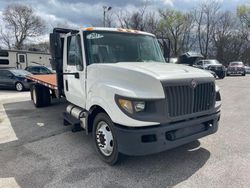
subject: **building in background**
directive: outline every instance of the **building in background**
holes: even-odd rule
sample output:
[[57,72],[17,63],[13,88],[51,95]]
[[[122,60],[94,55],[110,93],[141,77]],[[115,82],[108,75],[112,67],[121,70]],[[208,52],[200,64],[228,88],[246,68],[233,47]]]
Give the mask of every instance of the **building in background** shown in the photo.
[[47,67],[51,67],[50,62],[51,55],[48,53],[41,52],[37,51],[32,51],[12,50],[2,50],[1,48],[0,53],[0,68],[5,67],[14,67],[20,69],[24,69],[28,66],[35,65],[42,65]]

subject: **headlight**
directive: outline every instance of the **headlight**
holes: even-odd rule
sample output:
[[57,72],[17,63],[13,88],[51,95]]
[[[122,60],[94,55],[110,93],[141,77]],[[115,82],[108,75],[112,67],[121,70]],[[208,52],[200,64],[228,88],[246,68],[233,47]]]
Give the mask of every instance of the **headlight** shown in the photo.
[[133,101],[126,99],[120,99],[122,98],[118,99],[118,103],[119,107],[123,109],[127,112],[131,114],[135,113],[136,112],[140,112],[144,110],[145,108],[145,102],[143,101]]
[[216,83],[215,87],[215,91],[218,92],[220,91],[220,89],[218,85]]
[[221,101],[220,89],[218,85],[217,84],[215,88],[216,94],[216,101]]
[[219,91],[217,92],[216,93],[216,101],[221,101],[221,96]]
[[132,114],[133,113],[133,109],[132,102],[128,100],[122,99],[118,99],[118,102],[121,108]]

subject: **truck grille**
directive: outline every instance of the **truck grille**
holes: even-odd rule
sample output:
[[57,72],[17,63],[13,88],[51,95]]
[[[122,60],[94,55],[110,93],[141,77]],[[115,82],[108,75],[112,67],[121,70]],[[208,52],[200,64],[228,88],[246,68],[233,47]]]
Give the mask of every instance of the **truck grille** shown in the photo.
[[216,71],[221,71],[222,69],[222,67],[218,66],[211,66],[210,65],[209,70]]
[[168,112],[170,117],[175,117],[199,112],[206,111],[212,108],[214,104],[215,100],[215,87],[213,82],[208,82],[210,83],[202,83],[198,84],[194,89],[191,85],[173,86],[166,86],[165,89],[166,94],[168,102],[167,101],[168,108]]

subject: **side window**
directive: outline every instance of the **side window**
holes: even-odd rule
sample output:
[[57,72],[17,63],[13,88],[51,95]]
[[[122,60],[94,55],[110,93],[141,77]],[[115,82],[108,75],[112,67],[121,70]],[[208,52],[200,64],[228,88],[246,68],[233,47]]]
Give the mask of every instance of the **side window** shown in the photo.
[[67,38],[67,64],[70,65],[75,65],[75,42],[74,37],[71,36]]
[[82,50],[81,43],[81,39],[80,35],[77,35],[76,38],[76,49],[75,47],[76,53],[76,65],[78,70],[81,71],[83,70],[83,65]]
[[45,68],[41,67],[43,68],[40,68],[40,73],[47,74],[50,72]]
[[196,63],[196,65],[201,66],[203,65],[202,61],[200,61]]
[[30,70],[31,72],[36,74],[39,73],[40,73],[39,68],[40,67],[32,67]]
[[9,55],[8,51],[0,50],[0,56],[3,57],[8,57]]
[[0,73],[2,78],[8,78],[13,75],[12,74],[10,71],[6,70],[2,70],[1,73]]
[[0,64],[3,65],[8,65],[9,64],[9,60],[7,59],[0,59]]
[[67,44],[68,51],[67,56],[67,64],[70,65],[74,65],[76,66],[78,70],[82,70],[83,68],[82,54],[81,41],[80,35],[74,35],[76,36],[72,36],[68,37]]
[[0,79],[4,78],[3,77],[3,70],[0,70]]

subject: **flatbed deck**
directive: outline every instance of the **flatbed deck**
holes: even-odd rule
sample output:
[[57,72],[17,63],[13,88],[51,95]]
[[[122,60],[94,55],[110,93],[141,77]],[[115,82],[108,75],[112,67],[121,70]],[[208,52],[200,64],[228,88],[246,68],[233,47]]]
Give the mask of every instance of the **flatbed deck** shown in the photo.
[[27,79],[31,80],[37,83],[45,86],[50,88],[51,89],[57,90],[58,86],[57,88],[57,83],[56,74],[49,74],[45,75],[35,75],[27,76]]

